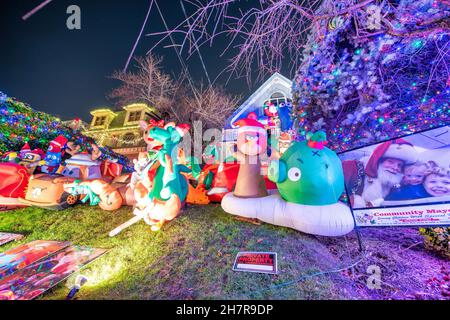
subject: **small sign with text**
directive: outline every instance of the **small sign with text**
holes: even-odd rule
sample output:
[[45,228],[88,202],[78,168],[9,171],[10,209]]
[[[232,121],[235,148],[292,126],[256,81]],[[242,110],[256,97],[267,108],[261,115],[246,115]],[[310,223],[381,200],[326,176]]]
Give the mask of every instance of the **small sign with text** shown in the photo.
[[233,266],[233,271],[240,271],[261,273],[278,274],[277,261],[277,253],[271,252],[238,252],[235,262]]

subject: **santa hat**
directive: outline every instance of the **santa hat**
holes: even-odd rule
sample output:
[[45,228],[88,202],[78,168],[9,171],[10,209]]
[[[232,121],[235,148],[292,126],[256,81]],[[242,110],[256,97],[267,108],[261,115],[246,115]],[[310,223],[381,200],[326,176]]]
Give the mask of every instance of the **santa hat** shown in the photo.
[[416,162],[418,155],[412,144],[402,139],[396,139],[381,144],[376,147],[373,152],[369,159],[365,168],[365,172],[369,177],[376,178],[379,161],[383,158],[392,158],[400,160],[405,162],[405,164],[411,164]]
[[239,126],[238,133],[247,132],[257,132],[264,135],[267,135],[267,131],[265,129],[264,125],[257,120],[257,116],[256,113],[252,112],[247,115],[247,118],[244,118],[239,120],[234,123],[233,122],[233,126]]
[[59,135],[52,141],[51,141],[47,151],[50,152],[57,153],[62,151],[62,149],[64,146],[68,141],[68,139],[61,135]]
[[21,153],[27,153],[31,151],[31,149],[28,143],[25,143],[25,144],[22,148],[20,152]]
[[180,124],[174,128],[177,130],[181,137],[184,137],[186,133],[188,133],[190,129],[190,125],[188,124]]

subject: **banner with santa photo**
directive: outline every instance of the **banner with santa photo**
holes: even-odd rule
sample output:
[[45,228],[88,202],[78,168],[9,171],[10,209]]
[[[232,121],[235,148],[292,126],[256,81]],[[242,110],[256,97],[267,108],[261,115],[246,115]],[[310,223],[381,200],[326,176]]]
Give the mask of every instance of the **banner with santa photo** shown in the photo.
[[356,225],[361,226],[395,226],[430,225],[450,225],[450,126],[445,126],[346,152],[340,154],[344,171],[345,185],[355,217]]

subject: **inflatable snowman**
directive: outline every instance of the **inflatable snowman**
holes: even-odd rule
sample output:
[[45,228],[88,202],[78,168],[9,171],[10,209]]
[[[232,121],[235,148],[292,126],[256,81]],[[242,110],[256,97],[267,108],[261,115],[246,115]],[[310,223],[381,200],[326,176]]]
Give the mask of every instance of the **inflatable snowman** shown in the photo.
[[348,233],[354,229],[354,221],[350,209],[338,200],[344,191],[344,179],[341,161],[333,151],[325,147],[327,143],[325,133],[318,132],[314,134],[308,134],[307,141],[293,143],[279,160],[271,161],[268,174],[270,180],[274,181],[277,185],[279,192],[265,197],[243,198],[231,193],[227,194],[222,201],[222,208],[228,213],[249,218],[255,218],[265,222],[295,229],[306,233],[327,236],[340,236]]

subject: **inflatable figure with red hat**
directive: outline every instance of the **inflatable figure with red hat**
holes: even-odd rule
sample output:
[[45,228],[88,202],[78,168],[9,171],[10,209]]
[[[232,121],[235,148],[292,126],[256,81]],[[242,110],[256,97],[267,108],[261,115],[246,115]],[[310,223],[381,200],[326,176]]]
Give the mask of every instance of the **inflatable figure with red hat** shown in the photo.
[[234,196],[245,198],[263,197],[267,195],[264,178],[261,174],[261,165],[260,156],[267,150],[267,132],[262,124],[258,121],[255,113],[252,112],[248,114],[247,118],[241,119],[234,123],[234,125],[239,127],[237,141],[237,151],[234,155],[240,164],[240,167],[234,192]]
[[353,160],[342,161],[345,174],[345,183],[349,191],[352,204],[356,208],[373,207],[381,205],[385,197],[390,193],[393,188],[401,183],[403,176],[403,170],[405,165],[411,164],[417,162],[418,154],[413,145],[402,139],[397,139],[382,143],[375,148],[370,157],[365,158],[361,161]]
[[30,147],[27,142],[22,148],[19,154],[20,156],[20,161],[18,164],[26,168],[29,174],[33,174],[35,170],[39,165],[41,160],[45,158],[45,154],[42,150],[38,148],[36,149],[30,150]]
[[41,172],[46,173],[52,174],[56,173],[62,161],[62,157],[63,149],[66,144],[68,139],[61,135],[59,135],[52,141],[51,141],[41,167]]
[[26,206],[19,202],[18,198],[25,196],[25,193],[28,186],[30,176],[39,164],[39,162],[45,155],[42,150],[38,149],[31,150],[30,146],[26,143],[18,154],[16,152],[15,161],[14,162],[4,163],[0,163],[0,208],[13,209],[19,207]]

